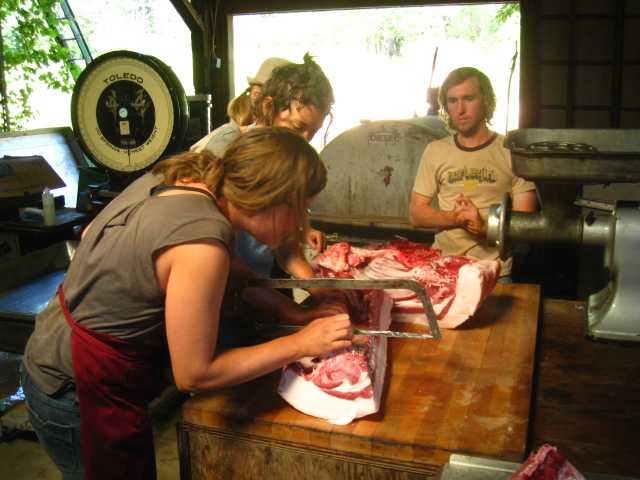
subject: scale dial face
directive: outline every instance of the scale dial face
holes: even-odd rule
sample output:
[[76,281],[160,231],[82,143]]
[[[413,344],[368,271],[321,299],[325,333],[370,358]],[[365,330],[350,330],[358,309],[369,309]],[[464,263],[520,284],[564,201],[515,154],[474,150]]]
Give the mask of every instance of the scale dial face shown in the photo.
[[92,66],[76,87],[77,91],[77,99],[75,104],[76,130],[88,152],[102,166],[117,172],[135,172],[144,169],[155,162],[163,153],[171,139],[174,126],[174,111],[171,92],[158,72],[148,64],[136,58],[122,56],[110,58]]

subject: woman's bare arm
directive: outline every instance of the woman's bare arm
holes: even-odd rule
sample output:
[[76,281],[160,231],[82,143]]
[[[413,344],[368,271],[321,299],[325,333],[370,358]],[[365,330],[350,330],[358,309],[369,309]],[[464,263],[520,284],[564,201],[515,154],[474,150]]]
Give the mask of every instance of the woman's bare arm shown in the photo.
[[175,382],[179,389],[185,391],[202,391],[242,383],[277,369],[303,356],[317,356],[350,345],[352,336],[351,326],[347,315],[337,315],[314,320],[304,329],[294,334],[255,346],[231,349],[220,353],[215,351],[218,334],[220,308],[229,270],[229,256],[224,247],[217,242],[184,244],[168,249],[156,259],[156,268],[160,282],[166,289],[166,330]]

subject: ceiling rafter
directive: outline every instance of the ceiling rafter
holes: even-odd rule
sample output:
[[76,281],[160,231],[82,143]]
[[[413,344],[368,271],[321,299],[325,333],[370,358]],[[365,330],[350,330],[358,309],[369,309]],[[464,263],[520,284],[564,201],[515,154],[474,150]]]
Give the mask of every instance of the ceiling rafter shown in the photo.
[[203,33],[205,29],[205,25],[203,19],[189,0],[169,0],[172,4],[192,33]]

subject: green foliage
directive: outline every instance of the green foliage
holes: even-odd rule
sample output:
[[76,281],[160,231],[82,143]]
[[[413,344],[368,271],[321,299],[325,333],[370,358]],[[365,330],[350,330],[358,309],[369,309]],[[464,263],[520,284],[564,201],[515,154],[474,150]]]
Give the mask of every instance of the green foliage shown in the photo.
[[36,83],[41,82],[49,88],[68,92],[72,91],[74,80],[80,74],[80,68],[71,61],[69,51],[59,42],[59,33],[65,26],[66,20],[59,20],[58,0],[1,0],[0,5],[0,32],[3,38],[4,73],[7,85],[7,100],[10,113],[9,119],[3,119],[1,127],[3,131],[17,130],[22,128],[23,122],[34,115],[29,99]]
[[494,43],[500,40],[500,32],[501,28],[511,21],[518,21],[520,9],[519,3],[503,4],[496,12],[492,7],[483,8],[479,8],[475,6],[467,6],[463,7],[454,15],[446,19],[446,32],[448,37],[461,39],[476,42],[481,42]]
[[512,3],[503,5],[502,5],[496,14],[495,21],[498,25],[502,25],[506,23],[511,17],[520,13],[520,3]]
[[406,40],[404,30],[401,25],[402,18],[397,14],[384,17],[374,32],[369,36],[369,41],[377,53],[384,53],[390,57],[400,56],[402,47]]
[[434,39],[451,38],[474,42],[480,42],[490,45],[501,42],[504,37],[506,29],[518,23],[520,10],[519,3],[509,3],[498,6],[494,5],[461,5],[444,10],[435,8],[427,14],[420,9],[390,8],[382,11],[371,26],[367,38],[368,46],[379,54],[385,54],[390,57],[399,57],[403,55],[402,49],[422,37]]

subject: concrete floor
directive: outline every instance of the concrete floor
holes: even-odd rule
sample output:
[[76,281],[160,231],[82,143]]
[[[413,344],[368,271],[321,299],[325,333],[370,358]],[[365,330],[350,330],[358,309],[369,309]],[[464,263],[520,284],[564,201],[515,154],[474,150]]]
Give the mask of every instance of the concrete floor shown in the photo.
[[[32,480],[59,480],[61,475],[54,464],[39,444],[35,435],[29,431],[26,410],[23,402],[7,402],[3,400],[16,393],[19,387],[17,369],[20,357],[16,355],[0,352],[0,427],[2,428],[0,438],[0,479]],[[176,423],[179,417],[180,403],[173,394],[170,399],[164,402],[161,408],[157,408],[154,417],[154,434],[158,480],[174,480],[179,478],[179,467],[176,430]]]

